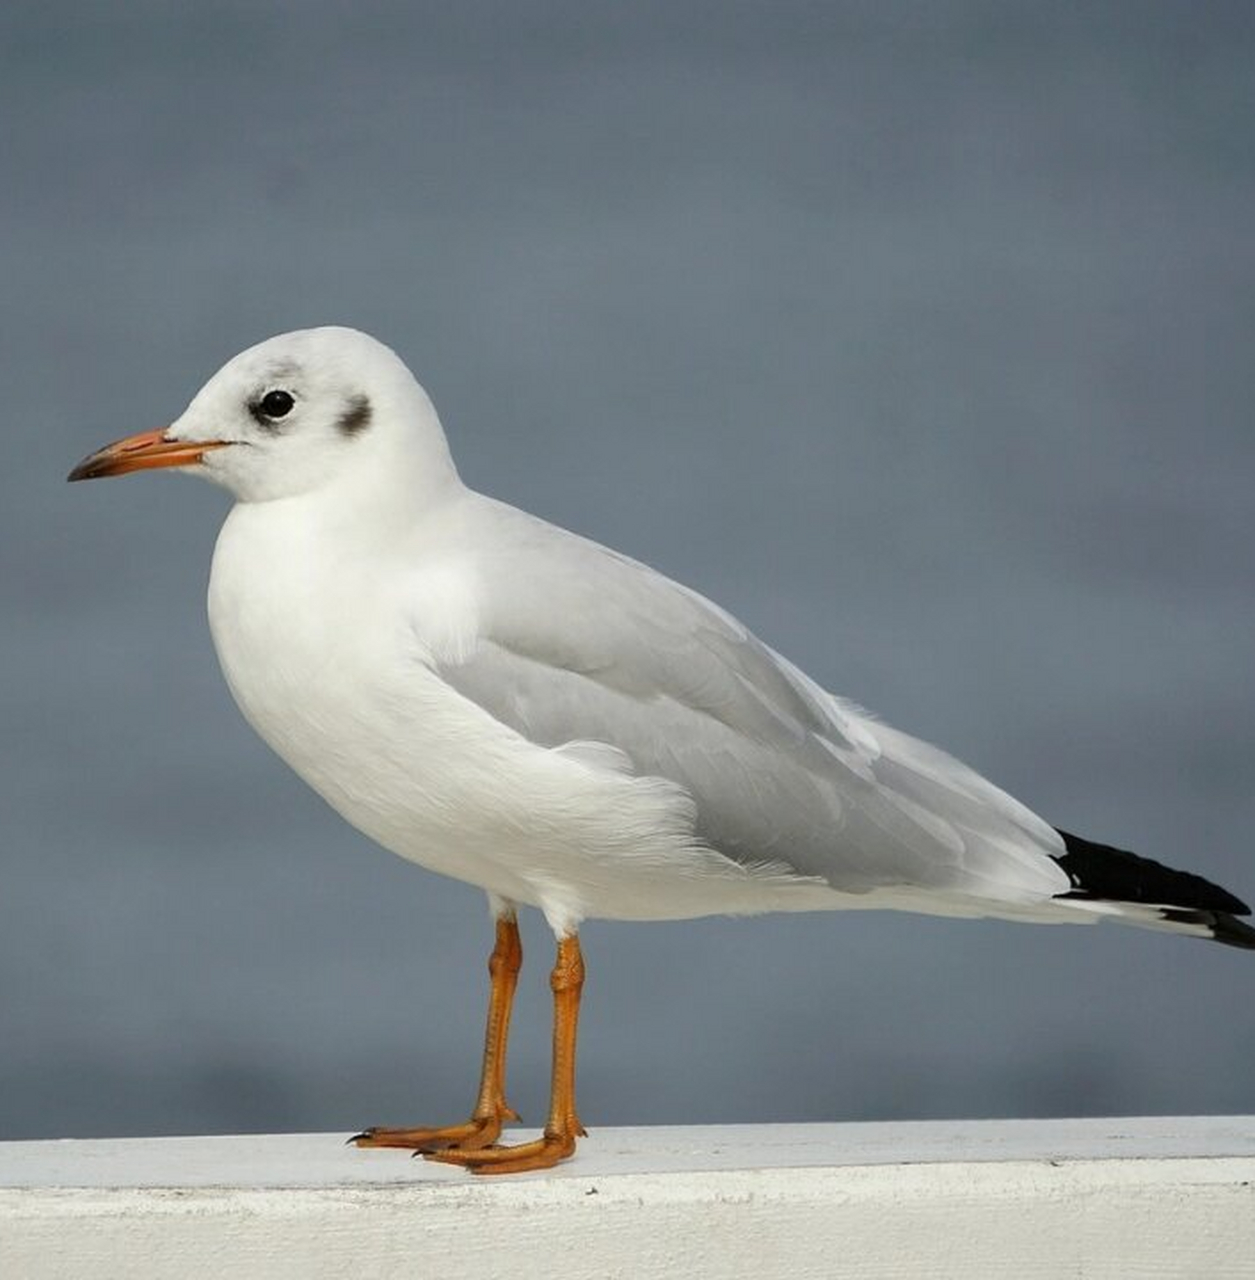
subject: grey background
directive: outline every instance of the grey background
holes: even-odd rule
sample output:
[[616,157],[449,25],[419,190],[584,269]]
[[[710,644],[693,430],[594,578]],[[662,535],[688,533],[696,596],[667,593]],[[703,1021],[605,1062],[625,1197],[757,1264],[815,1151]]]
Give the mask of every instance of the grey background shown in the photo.
[[[252,738],[221,684],[203,617],[204,579],[225,495],[182,478],[146,477],[68,488],[64,472],[98,443],[170,420],[223,359],[274,331],[330,321],[365,327],[401,350],[437,401],[467,481],[651,562],[720,601],[824,683],[965,757],[1058,824],[1180,864],[1255,896],[1255,682],[1250,680],[1255,542],[1252,322],[1255,317],[1255,24],[1249,4],[587,4],[6,4],[0,22],[3,459],[0,476],[0,1137],[351,1127],[460,1118],[474,1089],[489,928],[479,892],[406,866],[351,832]],[[1255,956],[1113,926],[1075,930],[867,915],[585,927],[589,966],[580,1097],[589,1124],[1255,1110]],[[511,1095],[536,1120],[547,1082],[549,937],[530,917]]]

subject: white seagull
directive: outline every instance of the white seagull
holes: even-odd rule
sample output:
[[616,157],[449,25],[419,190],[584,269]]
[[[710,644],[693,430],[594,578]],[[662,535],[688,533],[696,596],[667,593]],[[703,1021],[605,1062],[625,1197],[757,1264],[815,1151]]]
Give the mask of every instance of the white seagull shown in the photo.
[[[1113,919],[1255,948],[1245,904],[1205,879],[1058,830],[959,761],[827,692],[716,605],[642,564],[470,489],[461,483],[432,403],[396,354],[367,334],[329,326],[272,337],[228,361],[170,427],[121,439],[82,461],[71,481],[169,466],[224,485],[236,499],[217,540],[207,600],[212,636],[230,689],[245,717],[266,742],[349,823],[404,859],[484,888],[497,924],[479,1099],[468,1122],[438,1128],[369,1129],[355,1139],[362,1146],[403,1147],[486,1174],[545,1168],[570,1155],[582,1130],[574,1098],[576,1026],[584,971],[577,931],[585,918],[652,920],[777,911],[889,908],[944,915],[1055,922]],[[510,1007],[521,960],[516,907],[538,907],[557,938],[551,1100],[542,1138],[509,1146],[498,1141],[511,1112],[504,1093]]]

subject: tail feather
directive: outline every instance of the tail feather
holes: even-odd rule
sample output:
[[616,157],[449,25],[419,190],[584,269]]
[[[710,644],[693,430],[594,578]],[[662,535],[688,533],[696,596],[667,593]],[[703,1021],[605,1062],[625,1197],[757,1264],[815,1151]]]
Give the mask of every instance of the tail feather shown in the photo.
[[1182,872],[1124,850],[1092,842],[1059,829],[1067,851],[1054,859],[1068,875],[1072,888],[1056,897],[1127,904],[1151,911],[1161,924],[1203,934],[1225,945],[1255,950],[1255,929],[1235,917],[1249,915],[1251,909],[1236,896],[1200,876]]

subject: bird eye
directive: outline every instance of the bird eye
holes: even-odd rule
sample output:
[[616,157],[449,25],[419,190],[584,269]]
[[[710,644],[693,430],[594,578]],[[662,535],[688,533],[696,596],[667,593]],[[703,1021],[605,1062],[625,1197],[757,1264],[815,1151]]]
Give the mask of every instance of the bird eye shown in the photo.
[[286,416],[293,409],[295,401],[291,394],[283,390],[271,390],[265,394],[260,403],[259,407],[261,411],[267,418],[276,419]]

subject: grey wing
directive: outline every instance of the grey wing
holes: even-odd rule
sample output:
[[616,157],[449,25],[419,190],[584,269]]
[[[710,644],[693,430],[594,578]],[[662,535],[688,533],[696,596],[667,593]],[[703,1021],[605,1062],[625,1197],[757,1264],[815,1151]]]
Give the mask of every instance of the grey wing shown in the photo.
[[696,805],[698,835],[708,846],[745,865],[777,864],[851,894],[899,886],[1004,901],[1036,901],[1067,889],[1067,878],[1048,856],[1064,847],[1049,825],[952,757],[879,723],[824,691],[712,603],[637,562],[530,518],[513,529],[503,549],[477,562],[483,608],[479,643],[465,660],[441,664],[441,677],[496,718],[541,746],[606,753],[638,774],[664,777],[684,787]]

